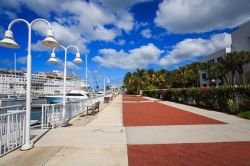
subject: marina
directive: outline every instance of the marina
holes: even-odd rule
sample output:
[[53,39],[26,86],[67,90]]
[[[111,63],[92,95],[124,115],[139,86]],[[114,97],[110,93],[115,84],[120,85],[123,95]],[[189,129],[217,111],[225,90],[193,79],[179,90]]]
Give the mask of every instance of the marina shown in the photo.
[[[62,95],[63,89],[63,73],[57,72],[59,71],[55,71],[53,72],[39,72],[36,74],[32,74],[32,95],[37,97],[41,96],[50,95]],[[12,94],[13,98],[15,93],[17,96],[25,97],[26,89],[27,73],[23,71],[16,71],[15,73],[15,70],[8,71],[4,68],[0,69],[0,92],[2,97],[6,97],[6,98]],[[77,90],[85,90],[89,88],[89,85],[85,84],[87,83],[79,77],[78,76],[68,75],[67,78],[67,83],[66,87],[67,87],[66,91]],[[10,96],[9,99],[11,100]],[[20,97],[18,98],[21,99]]]

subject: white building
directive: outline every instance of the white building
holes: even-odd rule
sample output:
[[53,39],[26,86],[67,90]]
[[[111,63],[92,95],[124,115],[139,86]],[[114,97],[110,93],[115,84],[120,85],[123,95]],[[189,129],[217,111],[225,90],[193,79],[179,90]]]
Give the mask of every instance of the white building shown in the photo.
[[[232,51],[240,52],[241,51],[245,51],[250,52],[250,21],[246,22],[248,23],[243,24],[236,30],[231,34],[232,40]],[[250,63],[243,66],[243,81],[246,83],[250,83]]]
[[[205,57],[198,62],[203,63],[207,63],[205,62],[215,63],[219,62],[225,55],[226,57],[226,54],[231,52],[231,48],[224,48],[226,49],[222,49]],[[209,79],[208,72],[206,71],[199,71],[200,79],[200,85],[201,87],[218,86],[220,85],[221,81],[217,79]]]
[[[228,53],[236,51],[236,52],[245,51],[250,51],[250,21],[240,26],[231,34],[232,42],[231,48],[227,48],[220,50],[205,57],[199,61],[199,62],[203,63],[208,62],[216,63]],[[206,71],[200,71],[200,86],[203,87],[219,85],[222,82],[219,80],[210,80],[208,79],[208,75]],[[244,83],[250,83],[250,63],[243,66],[243,79]],[[236,74],[236,82],[238,82],[238,77]]]
[[[45,95],[62,94],[63,92],[63,74],[59,72],[46,73],[44,72],[40,72],[36,74],[32,74],[32,80],[31,84],[32,90],[32,94],[42,96],[40,95]],[[0,91],[1,95],[8,94],[12,94],[14,93],[20,95],[25,95],[26,93],[26,73],[24,72],[18,71],[17,70],[16,75],[14,71],[8,71],[5,69],[0,69]],[[66,91],[87,89],[86,88],[86,84],[84,79],[83,81],[80,77],[67,75],[67,79],[66,86]]]

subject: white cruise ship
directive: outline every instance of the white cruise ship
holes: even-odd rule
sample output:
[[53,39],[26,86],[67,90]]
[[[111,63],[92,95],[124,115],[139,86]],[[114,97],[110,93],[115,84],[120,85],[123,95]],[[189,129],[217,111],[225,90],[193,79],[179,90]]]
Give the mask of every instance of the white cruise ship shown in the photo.
[[[32,74],[32,95],[35,96],[61,95],[62,95],[63,91],[63,73],[56,71],[54,71],[49,73],[47,72],[39,72],[35,74]],[[0,69],[0,93],[2,96],[5,95],[14,94],[22,96],[25,96],[26,92],[26,72],[21,71],[17,71],[15,72],[14,70],[8,71],[5,69]],[[73,90],[83,90],[87,88],[88,86],[85,81],[86,80],[82,80],[79,76],[67,75],[66,91],[69,92]]]

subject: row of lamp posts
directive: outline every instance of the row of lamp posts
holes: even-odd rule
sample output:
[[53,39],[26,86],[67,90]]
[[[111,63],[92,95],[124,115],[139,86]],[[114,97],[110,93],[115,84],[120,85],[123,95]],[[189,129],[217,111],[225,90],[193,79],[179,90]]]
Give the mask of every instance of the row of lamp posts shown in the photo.
[[32,59],[31,52],[31,34],[32,26],[37,22],[44,22],[49,28],[47,31],[47,35],[45,39],[41,42],[44,46],[51,48],[53,48],[53,52],[51,53],[51,57],[48,61],[48,62],[53,63],[57,63],[58,61],[55,56],[55,50],[58,46],[59,47],[63,48],[65,52],[64,59],[65,57],[64,66],[64,78],[63,99],[63,123],[65,119],[66,105],[66,81],[67,71],[66,67],[67,63],[67,53],[68,49],[73,48],[77,49],[76,57],[73,62],[78,63],[82,63],[78,47],[71,45],[67,47],[65,47],[61,45],[56,41],[52,28],[50,24],[47,20],[38,18],[40,19],[36,19],[31,22],[29,22],[23,19],[16,19],[9,23],[8,30],[5,31],[4,39],[0,41],[0,46],[3,46],[9,48],[20,48],[20,47],[15,41],[13,36],[13,32],[11,30],[14,24],[18,22],[22,22],[26,24],[28,28],[28,46],[27,51],[28,49],[27,60],[27,79],[26,100],[26,116],[25,133],[25,137],[23,147],[22,145],[21,150],[28,150],[32,148],[34,144],[30,142],[30,127],[31,105],[31,63]]

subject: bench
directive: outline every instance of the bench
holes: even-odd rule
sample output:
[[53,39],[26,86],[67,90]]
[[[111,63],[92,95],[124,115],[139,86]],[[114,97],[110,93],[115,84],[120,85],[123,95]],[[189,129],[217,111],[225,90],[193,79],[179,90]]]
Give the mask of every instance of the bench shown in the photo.
[[110,97],[109,96],[105,96],[104,99],[104,103],[109,103]]
[[95,110],[98,110],[97,113],[98,111],[99,113],[99,108],[100,102],[96,102],[95,104],[90,106],[86,106],[87,110],[87,115],[89,115],[88,111],[89,112],[90,110],[92,114],[95,114],[96,112]]

